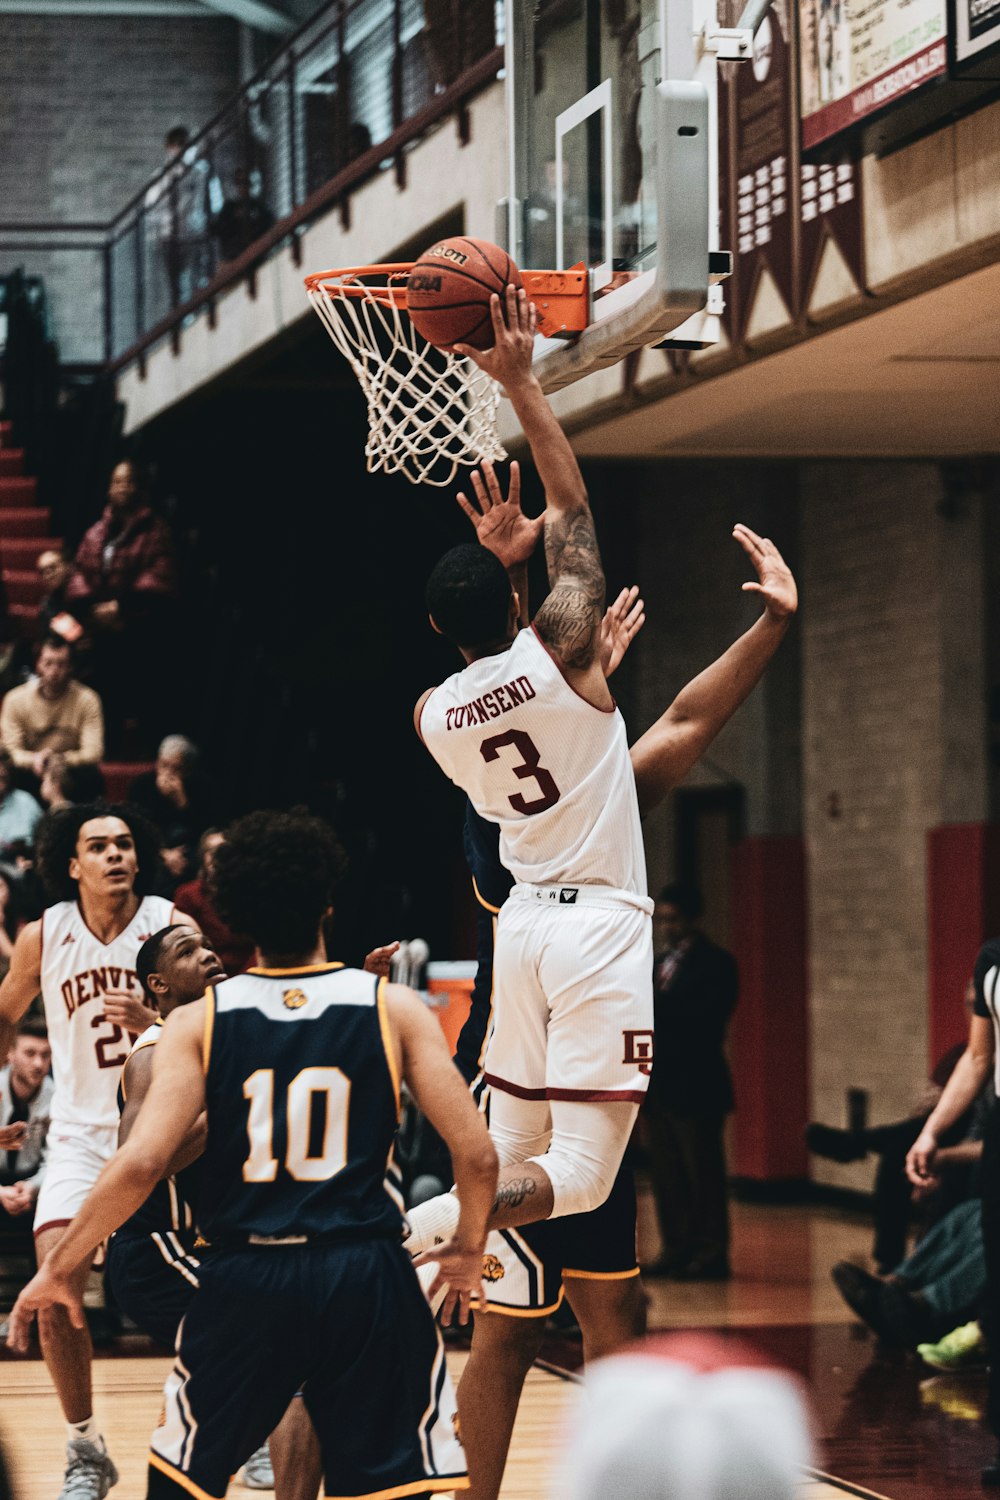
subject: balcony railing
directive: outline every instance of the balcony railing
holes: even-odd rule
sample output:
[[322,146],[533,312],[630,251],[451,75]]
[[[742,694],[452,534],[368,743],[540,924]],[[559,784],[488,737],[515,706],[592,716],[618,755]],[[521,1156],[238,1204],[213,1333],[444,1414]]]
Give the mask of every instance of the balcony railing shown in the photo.
[[107,224],[0,223],[0,266],[16,264],[44,280],[54,333],[64,362],[119,368],[136,360],[154,343],[177,332],[191,316],[213,316],[216,297],[290,240],[294,252],[301,227],[337,203],[346,214],[351,192],[379,171],[393,170],[405,181],[406,155],[411,144],[449,113],[463,117],[468,98],[494,78],[502,66],[502,5],[493,0],[336,0],[308,22],[258,75]]

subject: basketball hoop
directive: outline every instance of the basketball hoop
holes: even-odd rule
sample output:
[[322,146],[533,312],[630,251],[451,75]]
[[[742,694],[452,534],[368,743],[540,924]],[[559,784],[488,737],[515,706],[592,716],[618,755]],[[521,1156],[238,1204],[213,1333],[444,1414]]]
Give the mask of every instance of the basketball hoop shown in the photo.
[[366,451],[368,472],[403,473],[410,481],[442,487],[451,483],[460,467],[506,458],[495,421],[500,398],[500,386],[468,359],[432,347],[417,334],[407,313],[406,282],[412,263],[352,267],[313,274],[305,279],[308,297],[338,349],[345,355],[358,380],[367,401],[369,429]]

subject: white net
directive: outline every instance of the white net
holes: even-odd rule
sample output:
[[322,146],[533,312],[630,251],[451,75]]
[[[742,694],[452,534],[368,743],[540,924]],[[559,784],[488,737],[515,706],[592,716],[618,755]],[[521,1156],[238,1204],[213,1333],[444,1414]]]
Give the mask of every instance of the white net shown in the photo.
[[405,308],[405,282],[408,269],[371,267],[363,271],[333,272],[307,280],[308,297],[332,339],[350,363],[367,401],[369,429],[366,451],[368,472],[403,473],[411,482],[442,486],[450,485],[460,467],[506,458],[495,423],[501,393],[497,384],[470,361],[432,347],[416,333]]

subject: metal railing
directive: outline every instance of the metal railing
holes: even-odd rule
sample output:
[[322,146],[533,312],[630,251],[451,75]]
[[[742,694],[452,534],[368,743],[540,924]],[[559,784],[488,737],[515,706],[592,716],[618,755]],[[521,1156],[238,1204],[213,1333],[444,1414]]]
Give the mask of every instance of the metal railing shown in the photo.
[[336,0],[306,24],[194,139],[176,152],[109,224],[0,223],[0,270],[17,265],[45,282],[53,332],[64,361],[122,368],[196,314],[213,316],[215,298],[290,239],[294,250],[301,227],[336,203],[346,212],[351,192],[378,171],[394,169],[403,182],[407,148],[450,112],[463,114],[467,99],[502,68],[501,5],[495,0]]

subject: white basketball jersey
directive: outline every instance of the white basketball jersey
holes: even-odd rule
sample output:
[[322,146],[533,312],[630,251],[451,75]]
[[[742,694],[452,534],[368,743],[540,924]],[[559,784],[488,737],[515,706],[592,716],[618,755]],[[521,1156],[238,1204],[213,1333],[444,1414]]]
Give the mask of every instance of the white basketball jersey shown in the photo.
[[532,627],[521,632],[507,651],[478,660],[434,689],[423,708],[419,729],[426,746],[450,779],[464,790],[481,816],[500,825],[500,852],[503,863],[520,884],[601,885],[646,896],[645,862],[635,784],[624,723],[619,710],[597,708],[576,692]]
[[53,1125],[118,1127],[117,1088],[122,1067],[131,1049],[132,1037],[119,1026],[102,1017],[102,999],[110,993],[130,994],[142,1000],[142,989],[134,969],[139,948],[150,936],[175,920],[172,902],[159,896],[145,896],[126,929],[106,945],[91,932],[76,901],[56,904],[42,914],[41,990],[52,1054],[55,1089],[52,1110]]

